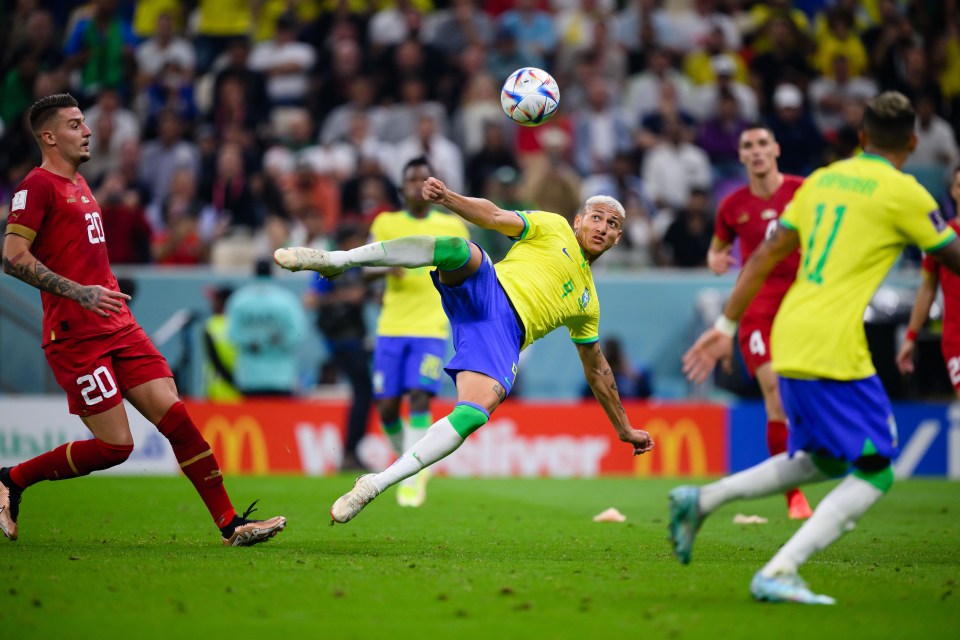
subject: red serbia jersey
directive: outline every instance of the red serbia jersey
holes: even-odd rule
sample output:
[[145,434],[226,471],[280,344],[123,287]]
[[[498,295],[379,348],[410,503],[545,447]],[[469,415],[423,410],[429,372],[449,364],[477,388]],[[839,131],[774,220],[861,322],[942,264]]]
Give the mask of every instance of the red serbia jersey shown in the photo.
[[[803,182],[803,178],[784,174],[784,179],[779,189],[767,200],[758,197],[751,193],[748,185],[731,193],[721,201],[716,215],[714,235],[724,243],[731,243],[739,236],[744,263],[761,243],[775,231],[778,220],[784,209]],[[745,317],[768,316],[771,322],[783,298],[795,279],[801,255],[796,251],[775,267],[745,313]]]
[[[98,285],[119,292],[117,280],[110,269],[100,209],[83,177],[78,174],[76,183],[38,167],[32,170],[19,185],[13,196],[6,231],[32,240],[31,253],[50,270],[81,285]],[[121,312],[102,317],[67,298],[41,291],[43,311],[43,347],[54,341],[114,333],[136,322],[126,304]]]
[[[960,275],[956,274],[929,255],[925,255],[922,264],[923,270],[937,276],[943,292],[944,307],[943,322],[943,333],[942,342],[960,346]],[[949,225],[960,235],[960,222],[956,219],[949,221]]]

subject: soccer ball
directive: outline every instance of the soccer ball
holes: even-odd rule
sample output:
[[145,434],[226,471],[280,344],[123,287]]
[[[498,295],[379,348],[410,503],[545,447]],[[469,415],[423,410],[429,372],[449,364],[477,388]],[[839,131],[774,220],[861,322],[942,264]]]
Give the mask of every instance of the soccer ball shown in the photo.
[[504,111],[514,122],[523,126],[531,127],[540,125],[549,120],[557,112],[560,97],[558,84],[550,74],[540,69],[532,67],[524,67],[512,73],[504,83],[501,93],[501,104]]

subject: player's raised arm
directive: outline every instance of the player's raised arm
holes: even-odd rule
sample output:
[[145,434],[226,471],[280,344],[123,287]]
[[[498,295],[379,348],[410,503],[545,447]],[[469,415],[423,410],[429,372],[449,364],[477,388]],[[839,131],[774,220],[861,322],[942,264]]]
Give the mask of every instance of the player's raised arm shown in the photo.
[[120,313],[123,309],[123,301],[132,299],[128,295],[97,285],[83,285],[55,273],[48,268],[30,252],[32,241],[14,233],[6,233],[3,246],[3,268],[4,272],[34,287],[46,292],[73,300],[84,308],[106,318],[110,313]]
[[654,444],[649,434],[645,431],[632,428],[621,402],[612,369],[601,351],[599,341],[588,344],[577,344],[577,350],[583,365],[585,377],[595,396],[602,406],[621,440],[633,446],[635,456],[653,450]]
[[464,219],[482,228],[494,230],[514,239],[523,233],[525,224],[522,218],[514,212],[503,210],[487,199],[468,197],[459,194],[447,188],[442,181],[434,177],[429,177],[423,184],[423,195],[424,199],[444,206]]
[[773,268],[799,247],[799,237],[796,231],[780,225],[775,233],[758,248],[747,262],[724,308],[723,313],[714,326],[705,331],[696,342],[683,356],[683,371],[689,380],[699,383],[705,381],[718,361],[728,359],[732,353],[732,338],[735,332],[737,323]]

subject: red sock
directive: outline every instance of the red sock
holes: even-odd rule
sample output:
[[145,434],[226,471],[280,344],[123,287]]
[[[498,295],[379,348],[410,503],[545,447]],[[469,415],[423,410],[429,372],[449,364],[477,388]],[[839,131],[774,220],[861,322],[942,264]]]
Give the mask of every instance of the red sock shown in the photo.
[[9,473],[13,482],[24,489],[43,480],[61,480],[87,475],[94,471],[103,470],[117,465],[125,461],[133,450],[133,445],[110,444],[98,439],[71,442],[60,446],[53,450],[13,467]]
[[222,527],[229,523],[236,514],[223,484],[223,479],[213,452],[191,419],[183,403],[179,401],[173,404],[157,425],[157,429],[170,441],[176,458],[185,474],[192,483],[211,514],[218,527]]
[[768,420],[766,436],[767,440],[769,454],[772,456],[787,451],[788,431],[786,422],[780,421]]

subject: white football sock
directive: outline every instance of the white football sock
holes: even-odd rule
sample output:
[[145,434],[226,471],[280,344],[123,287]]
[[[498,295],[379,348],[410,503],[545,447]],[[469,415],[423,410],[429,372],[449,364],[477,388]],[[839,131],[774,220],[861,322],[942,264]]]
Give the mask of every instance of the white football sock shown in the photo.
[[[403,451],[409,450],[425,436],[429,429],[412,427],[408,421],[404,421],[402,432]],[[405,479],[400,484],[416,484],[416,473],[415,475]]]
[[330,251],[330,260],[331,266],[338,267],[379,266],[416,268],[433,265],[436,238],[429,236],[412,236],[393,240],[369,244],[346,251]]
[[849,475],[819,503],[813,514],[768,563],[760,572],[766,577],[785,574],[795,574],[800,566],[814,553],[825,548],[834,542],[844,533],[853,529],[860,517],[883,496],[884,492],[857,476]]
[[702,487],[700,491],[699,507],[702,514],[707,515],[722,505],[734,499],[759,497],[778,493],[805,483],[826,480],[827,476],[816,467],[808,454],[802,451],[797,451],[792,458],[785,453],[778,454],[755,466]]
[[373,482],[380,492],[402,480],[415,474],[424,468],[445,457],[457,449],[465,441],[453,427],[448,418],[444,417],[432,425],[426,432],[423,438],[401,456],[388,468],[374,477]]
[[384,432],[388,439],[395,454],[399,457],[405,450],[405,436],[406,426],[404,423],[399,431],[392,433],[385,431]]

